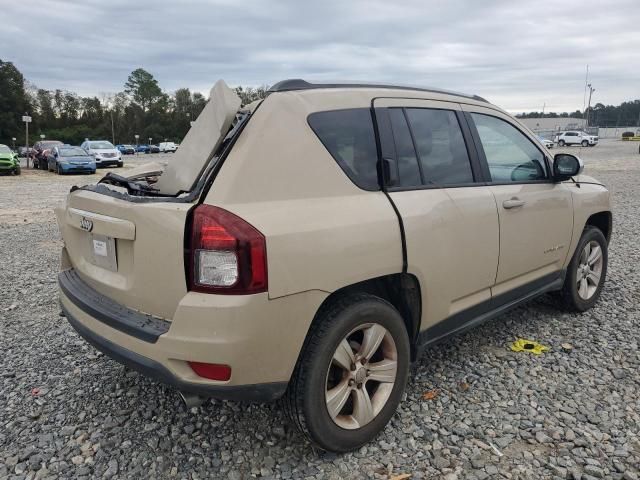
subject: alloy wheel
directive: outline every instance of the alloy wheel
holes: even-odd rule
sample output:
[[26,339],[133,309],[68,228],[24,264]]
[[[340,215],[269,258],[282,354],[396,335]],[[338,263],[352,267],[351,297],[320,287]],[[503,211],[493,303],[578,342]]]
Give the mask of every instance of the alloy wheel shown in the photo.
[[595,294],[599,287],[603,266],[603,254],[602,249],[598,242],[592,240],[586,244],[581,253],[578,264],[576,278],[578,295],[584,300],[588,300]]
[[376,323],[368,323],[359,326],[346,335],[336,348],[328,369],[326,379],[325,400],[329,415],[338,427],[350,430],[360,428],[372,421],[381,411],[390,397],[396,380],[398,353],[393,337],[387,329]]

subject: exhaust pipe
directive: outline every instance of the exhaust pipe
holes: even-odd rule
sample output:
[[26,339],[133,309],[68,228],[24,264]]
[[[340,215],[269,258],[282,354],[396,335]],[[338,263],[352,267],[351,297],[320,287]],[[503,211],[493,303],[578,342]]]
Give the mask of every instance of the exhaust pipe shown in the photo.
[[190,409],[191,408],[200,406],[209,398],[200,396],[199,395],[187,392],[179,391],[179,394],[185,406]]

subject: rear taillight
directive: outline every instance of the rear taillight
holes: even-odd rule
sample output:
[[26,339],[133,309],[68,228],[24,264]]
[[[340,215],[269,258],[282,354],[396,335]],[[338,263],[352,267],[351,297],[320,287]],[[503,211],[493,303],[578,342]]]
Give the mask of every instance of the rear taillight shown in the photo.
[[193,371],[199,376],[204,378],[221,381],[228,381],[231,376],[231,366],[220,364],[214,364],[198,362],[188,362]]
[[196,292],[230,294],[250,294],[263,292],[267,290],[266,244],[264,236],[251,225],[239,217],[221,208],[201,204],[194,209],[191,225],[191,239],[188,251],[189,265],[187,273],[189,289]]

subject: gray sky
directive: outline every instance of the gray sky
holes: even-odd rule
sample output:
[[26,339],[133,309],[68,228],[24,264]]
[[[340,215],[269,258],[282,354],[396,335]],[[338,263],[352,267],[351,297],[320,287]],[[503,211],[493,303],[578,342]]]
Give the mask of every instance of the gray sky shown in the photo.
[[14,62],[27,79],[41,88],[71,90],[83,95],[121,91],[129,73],[139,65],[152,73],[168,93],[183,86],[206,93],[216,79],[223,78],[231,85],[271,84],[286,78],[377,81],[430,86],[478,94],[512,112],[540,110],[545,102],[547,111],[572,111],[583,108],[585,68],[588,63],[595,91],[592,103],[615,104],[640,97],[640,6],[637,0],[563,1],[484,0],[364,1],[335,0],[311,1],[197,0],[80,0],[0,0],[3,22],[0,31],[0,59]]

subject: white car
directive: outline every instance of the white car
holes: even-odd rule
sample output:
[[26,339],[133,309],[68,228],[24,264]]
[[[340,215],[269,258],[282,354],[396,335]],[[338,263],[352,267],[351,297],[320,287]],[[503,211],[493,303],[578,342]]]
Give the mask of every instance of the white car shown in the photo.
[[574,145],[580,145],[585,147],[589,146],[593,146],[597,145],[598,141],[598,136],[590,135],[582,131],[568,131],[564,132],[559,132],[554,139],[560,147]]
[[163,142],[159,144],[159,149],[161,153],[166,153],[171,152],[173,153],[177,151],[178,145],[173,142]]
[[87,140],[80,146],[95,158],[96,166],[100,167],[112,165],[116,165],[119,167],[123,167],[122,154],[111,142],[104,140]]
[[549,149],[553,148],[554,144],[554,142],[538,135],[536,135],[537,139],[547,148]]

